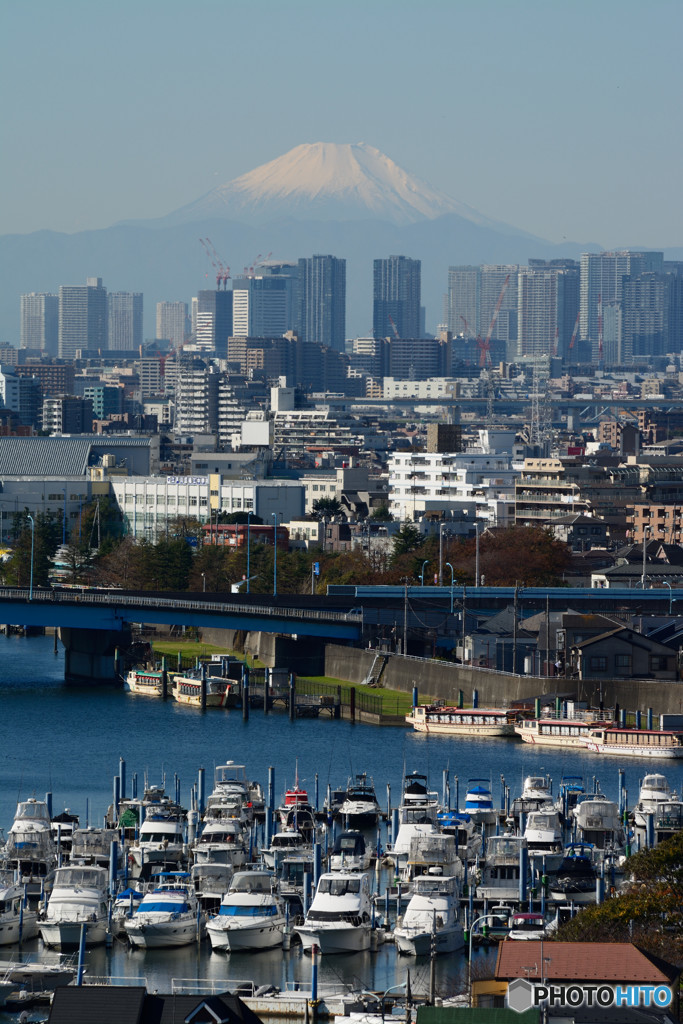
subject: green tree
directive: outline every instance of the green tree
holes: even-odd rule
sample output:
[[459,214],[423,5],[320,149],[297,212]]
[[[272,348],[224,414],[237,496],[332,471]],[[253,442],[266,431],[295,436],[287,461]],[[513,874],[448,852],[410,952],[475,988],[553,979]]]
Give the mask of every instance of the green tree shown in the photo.
[[393,516],[389,509],[388,505],[383,504],[373,509],[369,517],[370,519],[385,522],[393,521]]
[[312,506],[311,513],[317,520],[330,519],[343,514],[343,507],[341,503],[338,499],[331,497],[320,497],[313,502]]
[[393,564],[402,556],[414,552],[423,545],[423,539],[418,528],[410,523],[406,523],[395,536],[393,541],[392,558],[391,560]]
[[39,587],[48,587],[50,582],[49,578],[54,555],[61,540],[62,532],[61,519],[50,513],[36,513],[33,517],[33,528],[28,517],[30,513],[27,508],[24,514],[15,514],[13,528],[16,537],[12,554],[9,559],[3,566],[2,572],[5,583],[12,586],[29,587],[32,573],[33,585]]

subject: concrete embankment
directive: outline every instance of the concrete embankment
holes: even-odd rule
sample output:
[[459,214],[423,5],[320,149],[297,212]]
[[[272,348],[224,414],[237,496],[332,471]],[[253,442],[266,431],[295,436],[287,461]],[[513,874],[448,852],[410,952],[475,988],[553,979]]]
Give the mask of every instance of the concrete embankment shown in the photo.
[[461,689],[466,703],[471,703],[473,691],[477,689],[480,705],[502,706],[514,700],[555,693],[585,701],[592,705],[599,705],[601,698],[606,707],[620,706],[630,712],[652,708],[655,713],[683,714],[683,682],[652,680],[572,680],[556,677],[523,676],[458,665],[442,661],[405,657],[397,654],[379,655],[375,651],[328,644],[325,650],[325,675],[357,683],[365,682],[369,676],[379,677],[381,686],[409,693],[416,684],[421,694],[456,703]]

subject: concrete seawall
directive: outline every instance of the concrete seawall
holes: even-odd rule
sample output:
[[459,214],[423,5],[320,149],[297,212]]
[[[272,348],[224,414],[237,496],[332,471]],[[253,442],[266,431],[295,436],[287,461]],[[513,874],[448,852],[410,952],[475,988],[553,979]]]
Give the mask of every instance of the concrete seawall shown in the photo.
[[[683,683],[674,681],[647,680],[571,680],[558,677],[519,676],[438,661],[388,654],[381,676],[381,686],[409,693],[416,684],[421,694],[456,704],[461,689],[466,703],[471,703],[473,690],[478,690],[480,705],[500,706],[522,698],[557,692],[598,706],[601,698],[607,707],[617,704],[631,712],[652,708],[655,713],[683,714]],[[381,666],[375,651],[328,644],[325,650],[325,675],[362,684],[372,672],[375,676]]]

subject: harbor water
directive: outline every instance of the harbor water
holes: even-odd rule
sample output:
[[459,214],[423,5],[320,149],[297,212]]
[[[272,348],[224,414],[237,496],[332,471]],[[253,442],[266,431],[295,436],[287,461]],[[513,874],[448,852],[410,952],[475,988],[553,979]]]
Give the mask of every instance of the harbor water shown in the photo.
[[[342,788],[350,776],[364,771],[373,778],[380,806],[399,805],[403,774],[415,770],[429,774],[431,788],[442,794],[444,771],[448,771],[452,803],[457,789],[462,807],[470,778],[489,779],[496,804],[500,799],[502,775],[513,797],[519,794],[525,775],[550,774],[556,790],[562,775],[581,775],[588,790],[596,777],[605,796],[617,801],[618,770],[623,767],[630,805],[637,801],[640,778],[649,771],[662,771],[680,792],[682,763],[629,759],[534,747],[513,739],[429,736],[400,727],[378,727],[325,718],[289,720],[286,712],[253,710],[247,723],[238,711],[194,709],[108,687],[76,687],[63,685],[63,651],[54,652],[52,637],[0,637],[0,824],[6,836],[18,800],[52,793],[53,814],[68,808],[84,824],[101,825],[112,795],[120,758],[125,758],[128,796],[135,773],[140,794],[146,777],[150,784],[164,783],[172,795],[179,779],[181,801],[187,808],[200,766],[206,770],[207,792],[211,789],[214,766],[229,760],[246,765],[248,777],[259,780],[265,789],[270,765],[274,768],[276,804],[296,777],[313,801],[316,784],[321,808],[328,785]],[[175,978],[225,989],[241,979],[284,987],[297,981],[303,988],[310,986],[310,961],[298,947],[246,955],[212,953],[209,944],[172,950],[132,951],[116,941],[111,949],[102,947],[86,953],[89,976],[145,980],[150,990],[170,992]],[[429,963],[397,957],[393,945],[384,945],[376,952],[323,958],[319,982],[382,991],[403,982],[409,967],[413,993],[427,992]],[[437,960],[437,991],[444,998],[466,990],[467,965],[461,953]],[[38,939],[27,945],[27,950],[40,950]]]

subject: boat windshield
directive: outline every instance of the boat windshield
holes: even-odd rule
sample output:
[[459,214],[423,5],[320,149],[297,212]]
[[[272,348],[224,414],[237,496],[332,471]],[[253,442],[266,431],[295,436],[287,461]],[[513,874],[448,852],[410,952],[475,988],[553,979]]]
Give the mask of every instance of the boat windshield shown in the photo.
[[19,802],[15,816],[16,819],[31,820],[39,819],[50,820],[46,803],[38,801]]
[[230,888],[231,892],[270,893],[272,885],[272,880],[271,875],[254,872],[244,872],[235,875]]
[[219,912],[219,916],[239,917],[259,917],[276,916],[278,911],[276,905],[271,905],[249,906],[221,905]]
[[343,877],[337,878],[331,876],[321,877],[318,888],[318,892],[328,894],[335,896],[341,896],[352,893],[360,893],[360,878],[347,878]]
[[101,888],[106,884],[106,872],[101,869],[81,867],[66,867],[58,869],[55,879],[54,887],[72,887],[76,886]]

